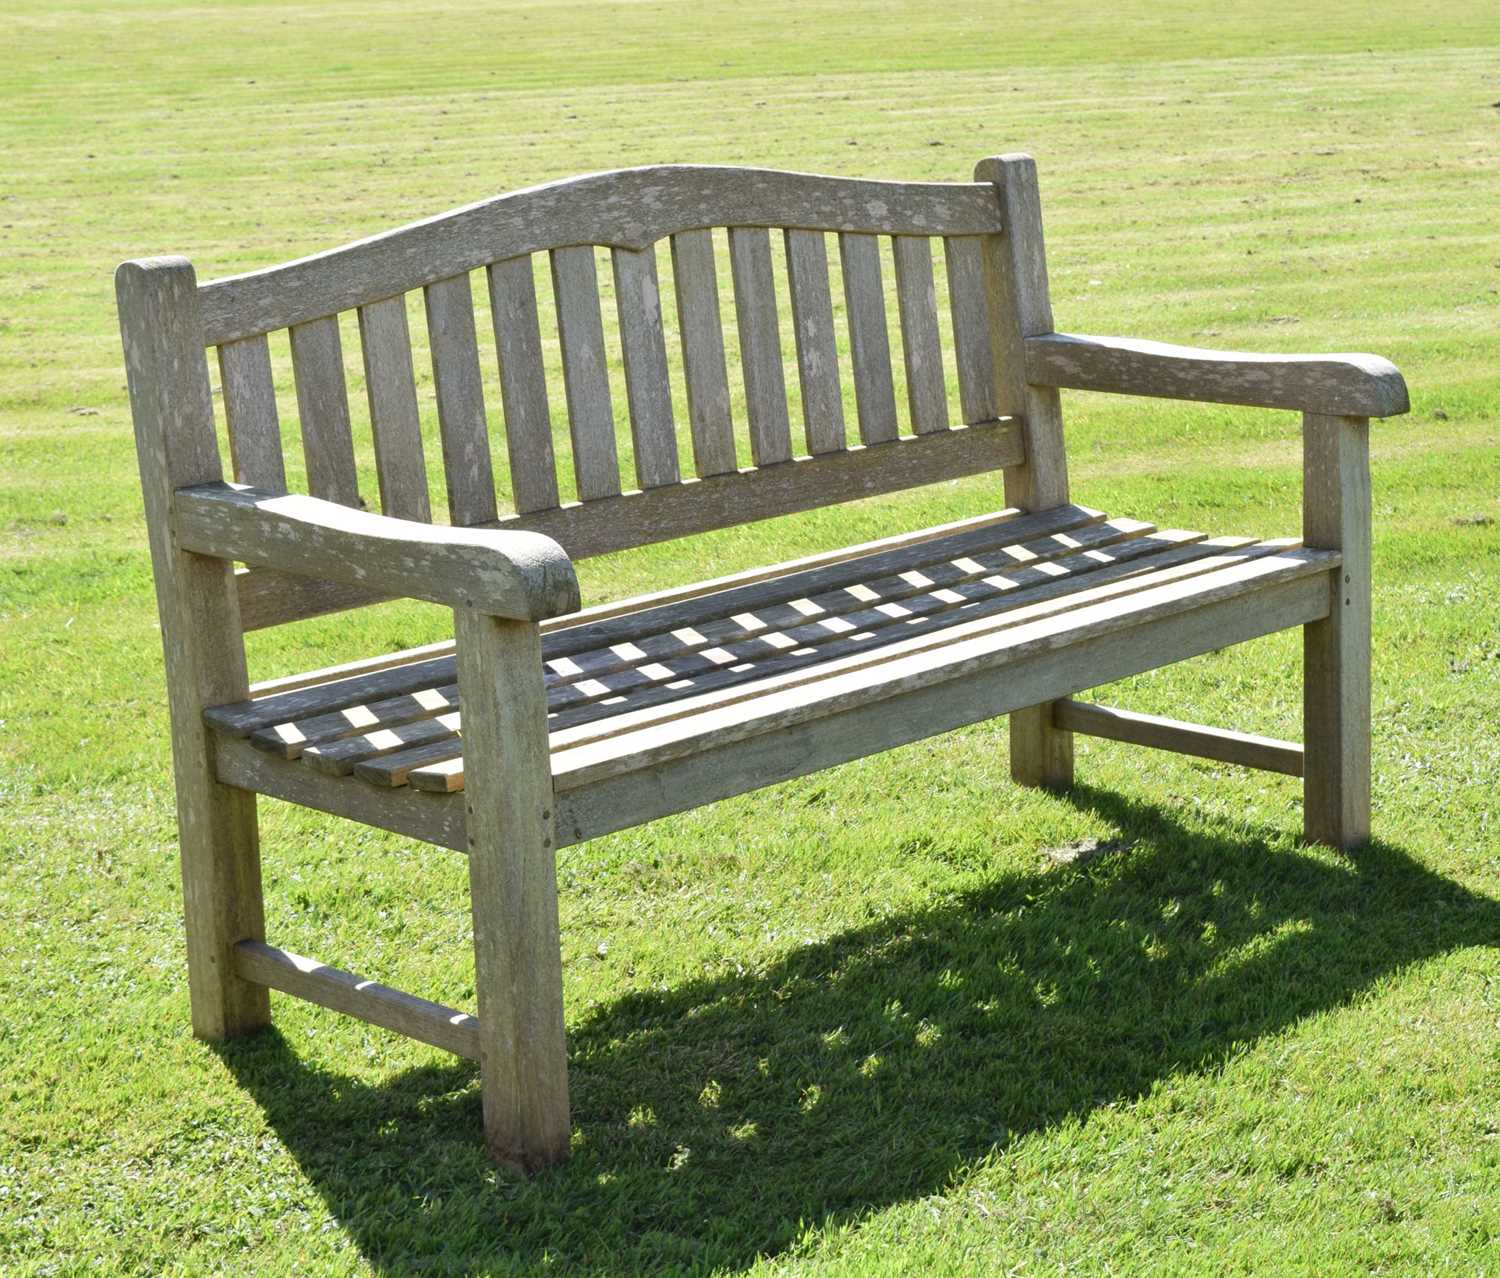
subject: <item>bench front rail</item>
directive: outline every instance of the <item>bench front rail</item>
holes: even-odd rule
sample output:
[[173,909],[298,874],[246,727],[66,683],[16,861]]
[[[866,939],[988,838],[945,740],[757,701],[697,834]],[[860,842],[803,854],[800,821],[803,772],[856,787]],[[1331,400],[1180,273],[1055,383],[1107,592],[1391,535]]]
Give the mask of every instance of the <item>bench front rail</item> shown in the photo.
[[[1065,786],[1072,781],[1075,732],[1304,777],[1307,838],[1352,848],[1369,834],[1370,516],[1367,420],[1407,410],[1401,375],[1376,356],[1254,356],[1054,332],[1033,164],[1014,155],[982,162],[971,185],[864,183],[749,170],[638,169],[536,188],[288,266],[201,286],[181,258],[127,263],[116,276],[170,691],[194,1031],[212,1039],[265,1025],[273,987],[479,1061],[488,1147],[499,1161],[531,1172],[566,1157],[570,1136],[555,866],[558,848],[999,715],[1010,715],[1011,773],[1023,784]],[[266,794],[469,854],[478,1016],[414,997],[265,943],[255,795]],[[1074,504],[1068,490],[1059,390],[1063,387],[1302,411],[1305,498],[1300,539],[1263,540],[1166,528]],[[995,513],[582,610],[577,557],[996,469],[1004,475],[1005,505]],[[1302,745],[1075,701],[1099,685],[1293,626],[1304,630],[1305,719]],[[250,687],[243,631],[394,596],[451,606],[455,641]],[[432,524],[402,291],[422,289],[434,370],[450,524]],[[483,269],[490,292],[515,513],[496,504],[468,272]],[[360,508],[336,312],[357,310],[382,511]],[[532,254],[549,262],[577,498],[565,501],[554,457]],[[594,244],[611,254],[637,487],[622,484],[607,382]],[[678,457],[653,243],[669,238],[695,474]],[[309,494],[289,493],[266,332],[288,326]],[[726,227],[748,436],[734,441],[711,227]],[[779,227],[805,429],[791,438],[769,233]],[[846,427],[825,240],[837,238],[854,394]],[[960,403],[948,405],[931,242],[941,240]],[[880,260],[894,263],[907,410],[897,414]],[[216,442],[204,347],[217,346],[234,472],[226,482]]]

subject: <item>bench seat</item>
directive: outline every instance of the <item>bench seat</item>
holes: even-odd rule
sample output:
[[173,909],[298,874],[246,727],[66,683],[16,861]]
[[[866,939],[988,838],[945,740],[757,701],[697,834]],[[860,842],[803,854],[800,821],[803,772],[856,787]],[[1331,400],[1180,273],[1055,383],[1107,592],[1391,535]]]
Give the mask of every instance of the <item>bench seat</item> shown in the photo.
[[[1339,564],[1338,552],[1305,550],[1294,540],[1212,537],[1069,504],[1032,515],[1011,510],[818,559],[812,566],[787,565],[608,609],[594,619],[561,618],[544,633],[543,652],[559,843],[569,843],[705,802],[705,789],[723,797],[1264,633],[1328,614],[1328,572]],[[461,848],[461,814],[433,826],[429,793],[455,795],[464,785],[462,716],[454,654],[428,651],[405,661],[206,710],[205,722],[226,739],[219,770],[224,781],[332,810],[397,811],[416,802],[409,821],[393,816],[376,824],[438,833]],[[859,710],[896,697],[913,701],[905,711],[859,721]],[[824,720],[838,722],[804,741],[787,731]],[[350,799],[349,788],[385,793]]]

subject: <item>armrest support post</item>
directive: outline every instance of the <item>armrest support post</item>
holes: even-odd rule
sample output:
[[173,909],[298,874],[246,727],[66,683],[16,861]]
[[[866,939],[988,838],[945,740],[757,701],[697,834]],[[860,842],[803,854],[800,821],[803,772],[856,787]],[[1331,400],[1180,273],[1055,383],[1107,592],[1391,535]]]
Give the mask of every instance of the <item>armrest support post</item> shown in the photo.
[[1370,818],[1371,503],[1368,418],[1307,413],[1304,417],[1304,542],[1311,548],[1340,550],[1343,563],[1331,583],[1330,615],[1304,627],[1304,668],[1305,832],[1308,840],[1348,849],[1368,839]]
[[474,931],[483,1115],[487,1146],[495,1160],[529,1173],[561,1161],[569,1153],[570,1129],[555,857],[555,812],[540,631],[536,622],[503,619],[461,606],[454,612],[465,763],[465,815]]

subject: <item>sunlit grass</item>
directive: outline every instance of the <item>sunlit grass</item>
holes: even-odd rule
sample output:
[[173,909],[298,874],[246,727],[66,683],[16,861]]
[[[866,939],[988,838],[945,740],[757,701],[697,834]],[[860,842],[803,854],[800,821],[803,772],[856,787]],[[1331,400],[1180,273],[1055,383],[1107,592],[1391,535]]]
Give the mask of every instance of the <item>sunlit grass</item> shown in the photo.
[[[910,1273],[1493,1273],[1500,1253],[1500,428],[1500,234],[1500,11],[1459,0],[1416,6],[1149,3],[618,5],[12,3],[0,20],[0,1143],[0,1268],[7,1273]],[[182,251],[207,278],[309,252],[516,186],[623,164],[694,160],[921,179],[964,179],[980,156],[1023,148],[1039,157],[1058,325],[1230,348],[1379,351],[1406,371],[1415,411],[1372,429],[1376,523],[1375,846],[1355,861],[1302,846],[1296,782],[1104,743],[1079,742],[1079,790],[1059,799],[1008,784],[1003,724],[984,725],[565,851],[559,865],[575,1120],[573,1161],[529,1184],[497,1174],[483,1155],[475,1070],[437,1052],[285,999],[273,1033],[213,1050],[189,1037],[160,656],[109,276],[122,257]],[[460,1006],[473,1006],[465,866],[456,856],[268,802],[262,812],[272,940]],[[1300,454],[1293,415],[1073,396],[1066,403],[1075,495],[1104,509],[1216,532],[1286,535],[1298,530]],[[994,508],[996,476],[582,564],[590,602]],[[1286,634],[1109,688],[1110,702],[1285,737],[1300,735],[1299,643]],[[254,671],[264,675],[442,636],[441,610],[394,605],[251,637]],[[1090,835],[1128,846],[1084,867],[1052,867],[1041,850]]]

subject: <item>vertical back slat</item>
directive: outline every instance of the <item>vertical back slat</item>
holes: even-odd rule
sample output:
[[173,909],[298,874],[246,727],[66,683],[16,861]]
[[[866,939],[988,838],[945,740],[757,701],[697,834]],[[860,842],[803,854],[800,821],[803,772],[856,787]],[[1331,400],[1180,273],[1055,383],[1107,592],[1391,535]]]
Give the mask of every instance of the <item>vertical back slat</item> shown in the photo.
[[428,522],[431,516],[405,300],[400,296],[365,305],[357,312],[380,491],[382,512],[393,517]]
[[224,405],[229,434],[234,480],[278,493],[287,491],[278,415],[267,336],[262,334],[219,346],[218,357]]
[[961,413],[966,424],[994,419],[997,415],[990,319],[986,297],[984,241],[980,236],[948,237],[944,242],[952,323],[955,359],[958,375]]
[[660,303],[655,246],[638,251],[615,247],[611,253],[638,486],[647,489],[680,482],[673,412]]
[[578,496],[583,500],[615,495],[621,491],[594,254],[591,246],[571,246],[552,250],[550,254]]
[[866,445],[896,440],[898,432],[888,333],[877,237],[869,234],[843,233],[839,236],[860,434]]
[[909,408],[914,431],[919,434],[948,429],[949,422],[930,242],[926,237],[896,236],[893,240],[894,258]]
[[712,233],[706,229],[681,232],[671,237],[673,275],[696,471],[702,477],[732,472],[737,468]]
[[360,506],[339,328],[334,315],[292,326],[289,331],[301,432],[309,487],[311,495],[350,506]]
[[756,467],[791,460],[790,432],[768,229],[737,227],[728,229],[738,329],[749,420],[752,456]]
[[815,455],[845,449],[846,437],[838,362],[835,345],[825,237],[822,232],[789,229],[784,233],[806,440],[809,452]]
[[488,269],[492,316],[500,375],[513,500],[517,513],[524,514],[560,505],[532,262],[530,255],[494,262]]
[[442,442],[450,519],[458,527],[493,521],[497,516],[497,506],[470,285],[467,273],[427,285],[424,294]]

